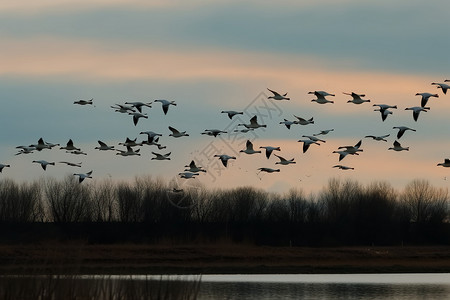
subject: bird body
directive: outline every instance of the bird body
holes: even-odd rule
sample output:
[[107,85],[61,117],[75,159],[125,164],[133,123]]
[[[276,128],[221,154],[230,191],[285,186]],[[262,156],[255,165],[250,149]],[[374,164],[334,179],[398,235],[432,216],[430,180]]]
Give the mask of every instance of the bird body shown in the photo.
[[244,150],[240,150],[240,152],[245,152],[243,153],[250,154],[261,153],[261,151],[259,150],[254,150],[252,142],[249,140],[247,140],[246,145],[246,149]]
[[137,125],[138,121],[140,118],[144,118],[148,119],[148,115],[138,112],[128,112],[128,114],[133,116],[133,122],[135,126]]
[[450,167],[450,159],[448,159],[446,158],[443,163],[438,163],[437,166]]
[[204,172],[206,173],[206,169],[205,171],[202,167],[197,167],[194,160],[192,160],[189,165],[184,166],[187,167],[189,167],[189,169],[185,169],[184,171],[193,172],[193,173]]
[[307,94],[313,94],[318,98],[316,99],[311,100],[312,102],[316,102],[320,104],[333,103],[334,103],[334,101],[328,100],[324,97],[329,96],[336,96],[333,94],[331,94],[324,91],[313,91],[315,92],[310,92]]
[[395,142],[394,140],[393,147],[391,147],[387,150],[402,151],[409,151],[409,147],[402,147],[400,143],[396,140]]
[[338,168],[342,170],[354,170],[354,168],[352,167],[350,167],[342,165],[336,165],[332,167],[334,168]]
[[281,100],[290,100],[290,98],[286,97],[287,95],[287,93],[286,93],[282,95],[277,92],[270,89],[268,89],[272,94],[273,92],[273,96],[269,96],[268,99]]
[[74,144],[72,140],[73,139],[69,139],[69,140],[66,145],[67,146],[60,147],[60,149],[64,149],[70,151],[75,151],[73,150],[81,151],[81,149],[74,146]]
[[98,141],[98,142],[100,146],[94,148],[96,149],[104,151],[109,150],[114,150],[114,146],[109,146],[105,143],[99,140]]
[[93,105],[93,98],[89,99],[91,100],[80,100],[74,101],[74,104],[83,105]]
[[287,165],[291,164],[295,164],[294,158],[293,158],[289,160],[286,159],[276,154],[273,154],[280,159],[280,161],[275,163],[276,164]]
[[231,119],[236,115],[240,114],[243,115],[243,112],[241,111],[225,110],[220,112],[222,113],[226,113],[228,115],[229,119]]
[[137,138],[136,138],[133,140],[131,140],[131,139],[127,137],[125,142],[123,143],[119,143],[119,145],[122,145],[128,147],[128,146],[131,147],[142,146],[142,142],[140,143],[136,142]]
[[345,149],[344,151],[350,154],[354,154],[358,152],[362,152],[363,151],[360,147],[362,143],[362,141],[361,139],[358,143],[353,146],[341,146],[337,148],[340,149]]
[[381,113],[382,121],[385,121],[386,119],[389,114],[393,114],[392,111],[391,111],[386,108],[381,108],[381,107],[378,109],[373,110],[375,111],[379,111]]
[[238,124],[238,126],[244,126],[248,129],[254,129],[262,127],[267,127],[267,125],[263,124],[264,125],[258,124],[257,120],[257,116],[255,114],[250,120],[250,124]]
[[175,101],[170,101],[162,99],[160,100],[156,100],[153,102],[160,102],[162,104],[162,108],[165,115],[167,114],[168,110],[170,105],[172,105],[176,106],[177,104],[176,105]]
[[214,157],[218,157],[221,161],[224,166],[227,167],[228,161],[228,160],[232,159],[236,159],[236,157],[223,154],[221,155],[214,155]]
[[180,174],[179,172],[180,178],[189,179],[194,178],[199,175],[199,173],[191,172],[181,172]]
[[88,154],[80,150],[72,150],[70,151],[66,151],[66,153],[69,153],[77,155],[86,155]]
[[328,134],[330,132],[335,130],[333,129],[328,129],[326,130],[322,130],[318,133],[317,134],[313,134],[313,136],[324,135]]
[[313,117],[307,120],[303,118],[299,117],[295,115],[293,116],[299,120],[295,123],[302,125],[314,124],[314,122]]
[[156,156],[150,159],[155,160],[170,160],[170,159],[169,155],[170,157],[171,152],[165,153],[167,154],[162,154],[154,152],[150,152]]
[[134,108],[135,107],[122,104],[114,104],[117,106],[111,106],[115,111],[116,112],[124,113],[135,112]]
[[275,169],[264,167],[262,167],[257,169],[261,172],[273,173],[274,172],[280,172],[280,169]]
[[393,129],[397,129],[399,130],[397,134],[397,138],[400,139],[407,130],[410,130],[415,132],[417,130],[408,127],[406,126],[397,126],[393,127]]
[[152,102],[145,103],[137,101],[135,102],[126,102],[124,103],[130,105],[138,110],[138,112],[142,113],[142,107],[146,106],[147,107],[151,108],[152,106],[151,107]]
[[290,121],[286,119],[285,118],[283,122],[282,120],[279,124],[284,124],[288,130],[289,128],[290,130],[291,125],[296,124],[298,124],[298,121]]
[[362,97],[365,97],[365,94],[358,94],[353,92],[351,93],[344,93],[346,92],[342,93],[348,95],[352,96],[352,100],[348,100],[347,103],[361,104],[366,102],[370,102],[370,100],[362,99]]
[[438,98],[440,96],[437,94],[433,94],[425,92],[423,93],[416,93],[416,96],[421,96],[421,106],[424,107],[425,107],[427,103],[430,98],[430,97],[434,97]]
[[316,142],[321,142],[326,143],[326,141],[318,138],[317,137],[313,135],[313,136],[306,135],[302,135],[302,137],[305,137]]
[[[450,85],[443,83],[438,83],[434,82],[430,84],[434,85],[438,86],[436,87],[442,89],[443,93],[446,94],[448,89],[450,89]],[[443,82],[447,82],[450,80],[446,80]]]
[[53,162],[49,162],[45,160],[34,160],[33,163],[39,163],[44,170],[45,171],[47,166],[49,165],[53,165],[54,167],[55,163]]
[[75,173],[72,175],[77,176],[79,177],[79,183],[80,183],[86,178],[92,178],[91,175],[93,171],[92,170],[86,173]]
[[173,133],[169,134],[169,136],[173,136],[173,137],[177,138],[185,136],[189,136],[190,135],[186,133],[186,131],[181,132],[174,128],[170,126],[168,127],[172,132]]
[[305,140],[298,140],[298,142],[303,142],[303,153],[307,153],[305,152],[309,149],[310,145],[314,144],[321,145],[317,142],[309,139]]
[[273,151],[281,151],[280,147],[265,146],[262,146],[258,148],[262,148],[266,150],[266,156],[268,160]]
[[119,152],[117,153],[116,154],[116,155],[127,156],[140,156],[140,152],[139,154],[140,149],[136,150],[137,151],[133,150],[131,146],[126,146],[127,150],[121,150],[117,149],[115,150]]
[[383,141],[387,142],[387,140],[385,138],[391,135],[389,134],[381,136],[368,135],[364,137],[367,138],[371,138],[377,141]]
[[429,107],[416,106],[414,107],[408,107],[404,109],[407,110],[412,110],[413,112],[413,120],[417,122],[420,112],[426,112],[431,108]]
[[43,138],[41,138],[39,139],[37,144],[33,144],[28,147],[33,147],[36,149],[34,150],[40,151],[44,149],[51,149],[51,146],[44,142]]
[[216,129],[205,129],[204,132],[200,133],[202,134],[210,136],[212,136],[216,137],[222,133],[226,133],[228,132]]
[[80,163],[74,163],[65,161],[61,161],[58,163],[62,163],[68,165],[68,166],[81,167],[81,163],[82,165],[81,161]]

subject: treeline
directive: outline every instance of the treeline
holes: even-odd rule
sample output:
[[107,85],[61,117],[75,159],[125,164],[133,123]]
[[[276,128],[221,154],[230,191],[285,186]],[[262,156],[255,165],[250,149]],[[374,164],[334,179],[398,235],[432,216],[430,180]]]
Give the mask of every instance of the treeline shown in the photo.
[[301,190],[291,190],[284,194],[271,193],[251,187],[242,187],[231,189],[208,189],[200,185],[188,186],[181,191],[173,190],[174,183],[148,177],[140,177],[131,182],[106,180],[78,183],[75,177],[69,176],[60,180],[52,179],[42,179],[38,181],[19,183],[6,179],[0,180],[0,242],[37,242],[49,240],[61,240],[80,239],[93,243],[121,243],[126,242],[149,243],[207,243],[228,242],[286,246],[359,245],[444,244],[450,244],[449,199],[447,190],[434,187],[426,180],[414,180],[399,192],[386,182],[376,182],[365,186],[355,181],[332,179],[319,193],[307,195]]

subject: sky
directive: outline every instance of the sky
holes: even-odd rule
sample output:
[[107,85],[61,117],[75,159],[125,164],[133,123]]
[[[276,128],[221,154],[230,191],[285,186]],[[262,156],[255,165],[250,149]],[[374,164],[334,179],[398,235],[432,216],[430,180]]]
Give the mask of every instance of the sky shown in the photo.
[[[75,173],[93,171],[93,179],[84,181],[88,184],[108,178],[115,180],[133,180],[137,176],[149,176],[173,182],[180,187],[200,184],[212,188],[232,188],[245,185],[275,192],[285,192],[292,188],[314,193],[321,190],[331,178],[356,180],[363,184],[386,180],[399,190],[414,179],[426,179],[434,186],[448,188],[450,180],[450,170],[436,165],[450,156],[450,93],[445,95],[431,83],[450,79],[450,40],[446,37],[450,26],[449,1],[358,1],[354,0],[332,1],[179,1],[107,0],[21,1],[5,0],[0,3],[0,88],[1,98],[0,163],[11,165],[0,176],[20,181],[31,181],[46,177],[60,178]],[[161,150],[146,145],[140,149],[141,156],[121,157],[112,151],[102,152],[94,149],[99,139],[122,150],[118,144],[128,138],[142,140],[147,138],[139,132],[149,130],[161,133],[160,142],[168,148]],[[115,112],[110,106],[128,101],[150,102],[156,99],[167,99],[177,102],[164,116],[159,102],[143,110],[149,116],[134,125],[131,116]],[[88,155],[73,155],[57,148],[18,156],[16,146],[34,144],[41,137],[48,142],[64,145],[70,139]],[[296,160],[296,165],[280,166],[273,155],[268,159],[262,154],[247,155],[241,152],[249,138],[256,146],[280,146],[279,156]],[[430,98],[428,111],[415,122],[406,107],[420,106],[419,92],[438,93],[440,98]],[[332,132],[321,137],[327,142],[312,146],[305,154],[298,139],[332,128]],[[195,179],[181,179],[177,176],[192,159],[207,170]],[[362,139],[362,153],[338,161],[338,154],[332,152],[340,146],[353,145]],[[395,126],[407,126],[417,130],[408,132],[398,141],[411,150],[399,152],[388,150],[396,138]],[[238,123],[247,123],[254,114],[266,127],[247,133],[233,133]],[[317,104],[308,92],[318,90],[334,93],[333,104]],[[372,104],[389,104],[398,106],[384,123]],[[290,130],[279,123],[285,119],[295,121],[294,115],[316,121],[309,125],[293,125]],[[352,98],[343,92],[363,93],[372,102],[359,105],[346,102]],[[270,100],[268,88],[288,94],[289,101]],[[237,157],[225,169],[214,154],[226,154]],[[187,132],[190,137],[170,138],[168,125]],[[163,153],[171,152],[171,161],[154,161],[152,151]],[[231,132],[214,138],[200,133],[214,128]],[[57,162],[45,171],[31,161],[41,159]],[[221,110],[237,110],[245,113],[230,120]],[[363,136],[390,134],[388,142],[376,141]],[[73,101],[92,98],[95,106],[76,106]],[[280,173],[257,173],[259,167],[280,168]],[[82,168],[66,166],[58,161],[82,162]],[[355,169],[344,171],[331,167],[341,163]]]

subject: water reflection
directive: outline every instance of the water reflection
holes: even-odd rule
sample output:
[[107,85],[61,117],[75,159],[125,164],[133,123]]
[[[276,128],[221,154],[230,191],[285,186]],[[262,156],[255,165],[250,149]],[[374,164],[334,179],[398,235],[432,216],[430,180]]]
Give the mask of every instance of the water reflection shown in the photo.
[[238,299],[242,300],[249,299],[396,299],[400,300],[429,299],[450,299],[450,274],[354,274],[352,275],[207,275],[203,276],[198,299]]

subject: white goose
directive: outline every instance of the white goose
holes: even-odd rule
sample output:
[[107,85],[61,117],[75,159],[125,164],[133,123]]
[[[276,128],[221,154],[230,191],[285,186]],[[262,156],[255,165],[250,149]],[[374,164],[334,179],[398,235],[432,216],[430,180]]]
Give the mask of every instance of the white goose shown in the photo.
[[159,142],[159,137],[154,137],[148,136],[148,139],[141,142],[141,144],[152,145],[153,145],[157,146],[159,150],[167,148],[166,146],[162,146]]
[[221,161],[224,166],[227,167],[228,161],[228,160],[232,159],[236,159],[236,157],[223,154],[221,155],[214,155],[214,157],[218,157]]
[[440,96],[437,94],[433,94],[425,92],[423,93],[416,93],[416,96],[421,96],[421,106],[424,107],[425,107],[427,103],[430,98],[430,97],[434,97],[438,98]]
[[152,102],[145,103],[137,101],[135,102],[126,102],[124,103],[130,105],[138,110],[138,112],[142,113],[142,107],[146,106],[147,107],[151,108],[152,106],[151,107]]
[[122,104],[114,104],[117,106],[109,106],[115,110],[115,112],[124,113],[135,112],[134,108],[135,107]]
[[33,147],[38,151],[40,151],[44,149],[51,149],[51,148],[48,144],[44,142],[43,138],[41,138],[37,141],[39,142],[36,144],[29,145],[29,147]]
[[205,129],[204,132],[200,133],[203,135],[203,134],[205,135],[212,136],[216,137],[222,133],[226,133],[228,132],[216,129]]
[[118,149],[115,150],[119,152],[117,153],[116,154],[116,155],[127,156],[140,156],[140,152],[139,154],[140,149],[134,151],[131,146],[127,146],[127,151]]
[[[446,94],[448,89],[450,89],[450,85],[443,83],[438,83],[434,82],[430,84],[435,85],[437,85],[437,88],[441,88],[444,94]],[[446,80],[443,82],[447,82],[450,80]]]
[[382,121],[385,121],[387,117],[389,114],[393,114],[394,113],[386,108],[380,108],[378,109],[373,110],[375,111],[379,111],[381,114]]
[[0,174],[2,172],[5,167],[10,167],[10,165],[8,164],[0,164]]
[[184,166],[187,167],[189,167],[189,169],[185,169],[184,171],[196,173],[200,172],[204,172],[206,173],[207,171],[201,167],[197,167],[194,160],[192,160],[189,165]]
[[275,163],[276,164],[287,165],[292,164],[296,164],[296,163],[293,158],[289,160],[286,159],[276,154],[274,154],[276,157],[280,159],[280,161]]
[[151,153],[156,156],[150,159],[153,160],[170,160],[170,159],[169,155],[170,157],[171,152],[165,153],[167,154],[162,154],[154,152],[151,152]]
[[148,116],[149,115],[138,112],[128,112],[128,114],[133,116],[133,122],[135,126],[137,125],[138,121],[140,118],[144,118],[148,119]]
[[349,153],[350,154],[354,154],[358,152],[363,152],[363,149],[360,149],[361,143],[362,145],[362,141],[361,139],[358,143],[353,146],[341,146],[337,148],[340,149],[345,149],[344,151]]
[[445,158],[443,163],[438,163],[437,166],[450,167],[450,159]]
[[45,171],[48,165],[53,165],[54,167],[55,163],[56,162],[49,162],[45,160],[35,160],[31,162],[35,163],[39,163],[44,170]]
[[77,167],[81,167],[81,163],[82,165],[81,161],[80,163],[74,163],[65,161],[61,161],[58,163],[62,163],[65,164],[69,166]]
[[298,142],[303,142],[303,153],[307,153],[306,152],[312,144],[321,145],[317,142],[309,139],[305,140],[298,140]]
[[263,125],[259,124],[258,124],[257,120],[257,116],[255,114],[250,120],[250,124],[238,124],[238,126],[244,126],[248,129],[256,129],[262,127],[264,128],[268,126],[264,124]]
[[366,135],[365,138],[372,138],[374,140],[379,141],[383,141],[387,142],[388,141],[384,138],[386,138],[391,135],[389,134],[385,135],[379,136],[370,135]]
[[221,111],[221,113],[226,113],[228,115],[229,119],[231,119],[236,115],[241,114],[239,115],[243,115],[243,112],[241,111],[226,110],[222,110],[224,111]]
[[77,155],[87,155],[87,153],[86,153],[81,150],[72,150],[70,151],[66,151],[66,153],[69,153]]
[[318,133],[317,134],[313,134],[313,136],[324,135],[328,134],[330,132],[335,130],[333,129],[328,129],[326,130],[322,130]]
[[162,104],[162,108],[165,115],[167,114],[168,110],[170,105],[174,105],[174,106],[178,105],[174,102],[176,101],[170,101],[162,99],[163,100],[156,100],[153,102],[160,102]]
[[20,148],[19,152],[14,155],[26,154],[29,154],[34,152],[35,149],[36,151],[36,147],[32,146],[19,146],[15,148]]
[[189,136],[190,135],[186,133],[186,131],[181,132],[174,128],[170,126],[169,127],[169,131],[170,129],[172,133],[168,135],[170,136],[174,136],[172,137],[177,138],[185,136]]
[[362,99],[362,97],[365,97],[365,94],[358,94],[353,92],[349,93],[343,92],[343,94],[352,96],[353,99],[352,100],[348,100],[347,103],[361,104],[366,102],[370,102],[370,100]]
[[75,151],[73,150],[81,151],[81,149],[74,146],[74,144],[72,140],[73,139],[69,139],[69,140],[66,145],[67,146],[60,147],[60,149],[64,149],[68,151]]
[[290,121],[286,119],[285,118],[283,122],[282,120],[279,124],[284,124],[288,130],[289,129],[291,128],[291,125],[298,124],[298,121]]
[[163,134],[156,133],[152,131],[141,131],[140,134],[145,134],[149,137],[163,136],[161,135]]
[[246,145],[246,149],[244,150],[240,150],[240,152],[243,152],[250,155],[253,154],[257,153],[261,153],[261,151],[259,150],[254,150],[252,142],[249,140],[247,140]]
[[109,146],[105,143],[99,140],[98,139],[98,143],[100,146],[94,148],[96,149],[104,151],[109,150],[114,150],[114,146]]
[[277,92],[270,89],[268,89],[272,94],[273,92],[273,96],[269,96],[268,99],[281,100],[290,100],[290,98],[286,97],[287,95],[287,93],[286,93],[282,95]]
[[412,110],[413,112],[413,120],[417,122],[420,112],[426,112],[431,108],[429,107],[420,107],[416,106],[414,107],[408,107],[404,109],[407,110]]
[[408,127],[406,126],[397,126],[393,127],[393,129],[397,129],[399,130],[397,134],[397,138],[400,139],[407,130],[410,130],[415,132],[417,130]]
[[350,153],[345,150],[337,150],[332,152],[335,153],[339,154],[339,161],[340,161],[346,157],[346,156],[350,154],[351,155],[360,155],[356,152],[354,153]]
[[136,142],[137,138],[136,138],[133,140],[131,140],[131,139],[127,137],[125,142],[123,143],[119,143],[119,145],[122,145],[127,147],[129,146],[131,147],[142,146],[143,143]]
[[307,94],[313,94],[318,98],[316,99],[311,100],[312,102],[316,102],[320,104],[333,103],[334,103],[334,101],[328,100],[324,97],[329,96],[335,96],[334,94],[330,94],[326,92],[322,91],[313,91],[315,92],[310,92]]
[[266,155],[267,159],[269,159],[271,154],[272,154],[273,151],[281,151],[280,147],[264,146],[259,147],[261,150],[261,148],[266,150]]
[[91,100],[82,100],[74,101],[74,104],[83,105],[93,105],[93,98],[89,99]]
[[303,118],[299,117],[295,115],[293,116],[298,119],[297,124],[303,125],[314,124],[314,121],[312,116],[311,118],[307,120]]
[[264,167],[262,167],[257,169],[261,172],[273,173],[276,172],[280,172],[280,169],[275,169]]
[[333,166],[333,168],[337,168],[343,170],[354,170],[354,168],[352,167],[350,167],[342,165],[337,165]]
[[72,175],[77,176],[79,177],[79,183],[80,183],[86,178],[92,178],[91,174],[92,174],[93,171],[92,170],[86,173],[75,173]]
[[395,142],[394,140],[393,147],[388,148],[388,150],[401,151],[409,151],[409,147],[402,147],[400,143],[396,140]]
[[302,137],[305,137],[309,139],[317,142],[321,142],[326,143],[326,141],[322,139],[320,139],[313,135],[313,136],[306,135],[302,135]]
[[180,178],[189,179],[194,178],[199,175],[199,173],[187,172],[182,172],[177,175],[180,175]]

